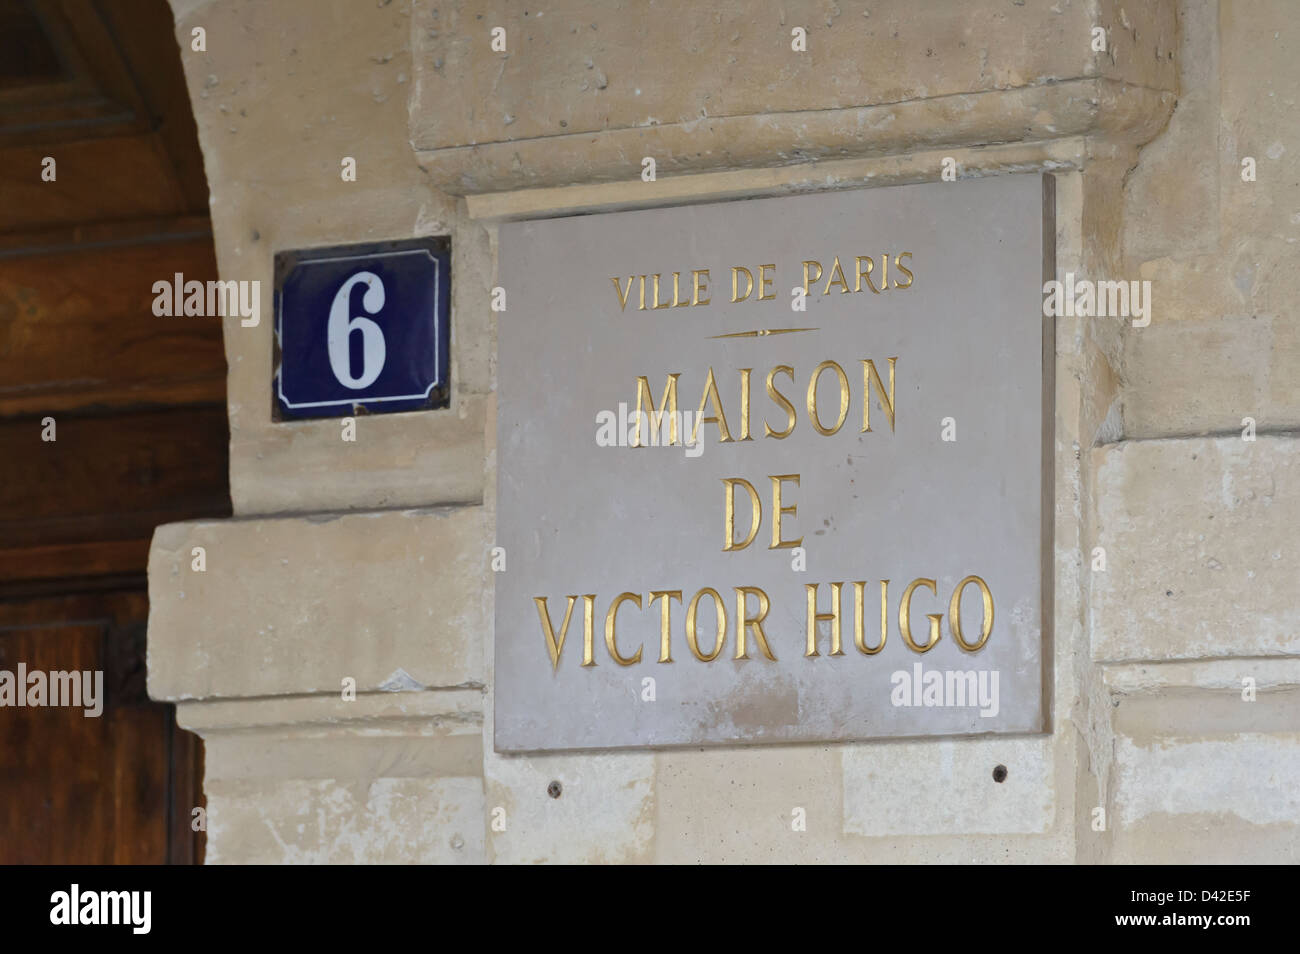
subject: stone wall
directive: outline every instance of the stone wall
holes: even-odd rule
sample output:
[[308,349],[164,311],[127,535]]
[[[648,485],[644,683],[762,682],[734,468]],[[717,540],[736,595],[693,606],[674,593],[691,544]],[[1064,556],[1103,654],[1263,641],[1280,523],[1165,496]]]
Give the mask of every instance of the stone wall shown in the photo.
[[[221,278],[271,280],[276,250],[443,234],[453,245],[453,391],[450,409],[360,419],[356,443],[341,442],[337,421],[271,422],[272,327],[226,323],[234,520],[160,527],[150,557],[149,687],[206,740],[210,861],[1076,861],[1295,860],[1300,819],[1300,605],[1296,548],[1300,334],[1287,306],[1300,220],[1295,138],[1300,32],[1287,0],[1011,0],[660,4],[653,6],[565,0],[543,10],[515,3],[345,0],[172,0],[207,172]],[[1155,306],[1148,327],[1112,319],[1060,319],[1057,336],[1056,555],[1047,734],[1027,737],[507,757],[492,751],[492,611],[494,516],[495,227],[504,219],[938,179],[945,156],[967,176],[1038,170],[1057,175],[1057,271],[1108,279],[1151,279]],[[791,27],[807,29],[808,53],[790,51]],[[189,570],[191,546],[207,548],[206,573]],[[507,29],[507,53],[489,49],[493,26]],[[340,180],[342,158],[357,159],[357,182]],[[640,180],[645,155],[657,158],[657,181]],[[205,28],[207,52],[190,51],[192,28]],[[1106,30],[1107,52],[1091,51],[1095,26]],[[1242,158],[1256,159],[1256,181],[1241,180]],[[793,809],[805,809],[807,831],[791,830]],[[1241,439],[1244,417],[1254,418],[1258,440]],[[1243,701],[1242,678],[1256,680],[1255,701]],[[357,701],[339,698],[350,677]]]

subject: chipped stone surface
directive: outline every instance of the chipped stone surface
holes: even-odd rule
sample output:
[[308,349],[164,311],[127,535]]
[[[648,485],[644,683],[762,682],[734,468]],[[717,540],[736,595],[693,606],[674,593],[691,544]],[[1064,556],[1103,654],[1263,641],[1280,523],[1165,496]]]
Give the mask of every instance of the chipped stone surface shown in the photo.
[[208,801],[208,846],[206,864],[462,864],[483,862],[482,795],[481,780],[458,778],[427,779],[379,778],[368,784],[344,779],[210,781],[204,786]]
[[[399,666],[423,687],[446,687],[483,683],[481,635],[485,627],[480,583],[486,558],[481,509],[360,514],[250,521],[220,521],[165,525],[156,531],[150,555],[149,689],[154,698],[170,700],[318,692],[339,695],[344,677],[355,678],[358,692],[379,688]],[[192,547],[206,549],[206,571],[191,570]]]
[[351,701],[325,695],[179,703],[177,723],[203,736],[208,823],[207,860],[212,863],[480,863],[484,862],[481,700],[479,689],[364,693]]
[[[1115,802],[1118,825],[1134,824],[1150,815],[1232,815],[1252,825],[1292,824],[1300,813],[1300,736],[1280,737],[1256,733],[1246,733],[1215,741],[1178,740],[1142,747],[1129,740],[1119,740],[1114,758],[1119,770]],[[1259,772],[1261,766],[1270,766],[1269,771]]]
[[1122,863],[1136,861],[1217,863],[1249,859],[1261,862],[1294,862],[1300,845],[1296,822],[1300,811],[1300,691],[1293,687],[1259,693],[1255,701],[1244,701],[1240,691],[1166,690],[1137,697],[1123,696],[1116,711],[1115,780],[1111,823],[1114,841],[1113,860]]

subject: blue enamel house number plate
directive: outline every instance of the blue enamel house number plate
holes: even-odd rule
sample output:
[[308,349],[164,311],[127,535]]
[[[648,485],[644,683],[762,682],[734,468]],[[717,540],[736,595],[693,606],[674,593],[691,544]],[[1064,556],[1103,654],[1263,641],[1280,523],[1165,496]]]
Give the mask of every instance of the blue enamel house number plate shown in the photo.
[[450,246],[444,237],[282,252],[275,256],[275,315],[276,365],[272,415],[278,420],[345,416],[431,409],[449,405],[449,363]]

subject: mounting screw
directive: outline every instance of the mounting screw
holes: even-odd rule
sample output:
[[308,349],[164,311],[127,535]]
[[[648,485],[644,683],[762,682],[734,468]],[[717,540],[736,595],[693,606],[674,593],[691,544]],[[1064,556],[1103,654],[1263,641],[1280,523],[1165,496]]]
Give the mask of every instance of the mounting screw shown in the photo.
[[557,800],[562,794],[562,788],[561,783],[557,780],[552,780],[547,787],[547,792],[550,797]]

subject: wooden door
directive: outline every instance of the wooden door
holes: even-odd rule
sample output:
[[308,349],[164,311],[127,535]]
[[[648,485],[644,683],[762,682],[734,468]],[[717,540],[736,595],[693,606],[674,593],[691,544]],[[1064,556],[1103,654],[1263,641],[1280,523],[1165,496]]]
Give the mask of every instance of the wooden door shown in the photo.
[[8,707],[0,720],[0,864],[49,863],[87,864],[192,863],[202,858],[202,832],[192,829],[193,808],[201,806],[201,746],[193,735],[177,728],[173,706],[152,702],[145,693],[144,648],[147,599],[140,589],[0,601],[0,668],[15,673],[20,662],[30,670],[103,672],[103,690],[94,701],[101,714],[88,716],[86,708]]
[[201,807],[202,749],[198,738],[177,728],[173,706],[151,702],[146,693],[147,552],[154,527],[163,522],[230,515],[224,357],[219,319],[163,319],[152,315],[152,284],[178,273],[201,282],[217,278],[202,161],[167,0],[98,3],[93,0],[0,0],[0,672],[77,670],[103,673],[103,714],[88,719],[81,708],[0,706],[0,863],[191,863],[202,858],[202,833],[191,830],[192,809]]

